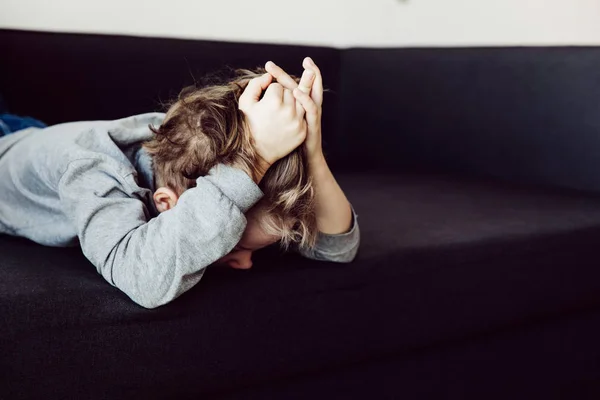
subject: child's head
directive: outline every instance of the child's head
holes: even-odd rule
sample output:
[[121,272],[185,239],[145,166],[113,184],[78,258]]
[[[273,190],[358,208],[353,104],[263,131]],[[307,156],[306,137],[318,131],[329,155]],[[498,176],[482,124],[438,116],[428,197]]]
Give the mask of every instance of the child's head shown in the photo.
[[[252,138],[246,124],[244,115],[238,108],[238,100],[250,79],[264,74],[261,70],[256,71],[240,70],[232,81],[221,85],[212,85],[200,88],[193,87],[184,89],[177,100],[171,104],[160,127],[152,128],[156,137],[143,145],[153,160],[157,192],[154,197],[160,212],[175,205],[178,197],[186,190],[195,186],[197,177],[206,175],[213,166],[220,164],[232,165],[245,170],[251,177],[256,173],[257,157],[252,142]],[[285,245],[295,242],[303,246],[313,245],[316,235],[316,222],[314,210],[314,193],[302,145],[287,156],[276,162],[267,172],[259,185],[266,195],[248,214],[248,226],[241,242],[254,243],[251,247],[255,248],[267,238],[272,242],[279,240]],[[264,238],[258,239],[263,234]]]

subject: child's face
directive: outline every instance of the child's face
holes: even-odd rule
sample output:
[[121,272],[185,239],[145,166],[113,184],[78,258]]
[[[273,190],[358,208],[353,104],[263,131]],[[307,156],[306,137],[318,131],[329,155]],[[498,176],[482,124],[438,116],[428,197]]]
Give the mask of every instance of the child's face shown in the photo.
[[261,228],[259,222],[261,218],[264,218],[264,214],[260,210],[252,209],[246,215],[247,221],[247,225],[241,239],[232,251],[217,261],[216,264],[225,265],[237,269],[248,269],[252,267],[252,255],[253,251],[263,248],[276,242],[281,238],[265,233]]

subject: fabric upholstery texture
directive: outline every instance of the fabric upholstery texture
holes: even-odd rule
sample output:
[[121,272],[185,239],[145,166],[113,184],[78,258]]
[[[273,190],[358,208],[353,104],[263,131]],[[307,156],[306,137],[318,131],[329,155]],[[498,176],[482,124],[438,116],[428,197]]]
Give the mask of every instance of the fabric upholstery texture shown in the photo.
[[600,196],[598,192],[599,72],[600,52],[597,48],[513,49],[335,49],[141,38],[0,31],[0,53],[14,55],[0,63],[0,88],[11,112],[31,115],[50,124],[70,120],[114,118],[158,109],[160,104],[193,78],[226,65],[251,68],[271,59],[296,73],[301,58],[310,54],[321,66],[329,89],[324,107],[326,149],[337,176],[358,214],[363,241],[356,262],[346,265],[310,261],[272,247],[256,253],[251,271],[209,268],[201,283],[170,305],[146,311],[104,281],[77,248],[48,248],[14,237],[0,236],[0,398],[176,399],[199,398],[474,398],[596,398],[600,393],[600,268]]

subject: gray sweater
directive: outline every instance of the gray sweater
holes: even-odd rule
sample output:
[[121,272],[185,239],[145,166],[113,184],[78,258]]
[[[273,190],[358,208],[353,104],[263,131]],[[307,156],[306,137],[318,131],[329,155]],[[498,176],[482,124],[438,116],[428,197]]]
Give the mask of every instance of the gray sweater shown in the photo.
[[[159,126],[165,115],[160,113],[149,113],[113,121],[97,121],[66,123],[42,129],[27,129],[0,139],[0,233],[24,237],[43,245],[56,246],[81,245],[82,251],[105,279],[128,295],[134,301],[147,309],[167,304],[198,283],[207,267],[231,251],[240,239],[246,225],[245,213],[262,197],[262,192],[249,176],[240,170],[223,165],[215,166],[207,176],[197,178],[197,186],[184,192],[174,209],[158,214],[151,195],[155,191],[151,160],[140,144],[153,136],[147,125]],[[349,262],[355,257],[359,243],[359,231],[356,218],[350,233],[338,235],[319,234],[316,246],[300,252],[306,257],[328,261]]]

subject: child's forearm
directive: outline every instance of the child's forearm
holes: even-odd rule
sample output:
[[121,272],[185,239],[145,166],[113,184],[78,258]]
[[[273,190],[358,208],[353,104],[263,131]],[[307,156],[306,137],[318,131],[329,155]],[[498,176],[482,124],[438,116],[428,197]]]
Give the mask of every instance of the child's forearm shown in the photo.
[[360,243],[360,232],[357,219],[348,200],[330,170],[324,158],[320,160],[312,159],[309,164],[315,188],[317,221],[319,232],[315,245],[310,248],[298,248],[299,252],[305,257],[318,260],[344,263],[353,261],[357,254]]
[[332,173],[324,157],[320,157],[311,160],[309,166],[315,189],[317,225],[320,232],[327,234],[339,234],[348,232],[352,224],[352,210],[350,204],[341,188]]

